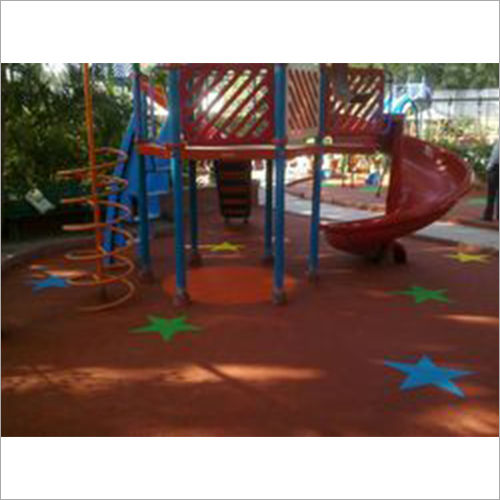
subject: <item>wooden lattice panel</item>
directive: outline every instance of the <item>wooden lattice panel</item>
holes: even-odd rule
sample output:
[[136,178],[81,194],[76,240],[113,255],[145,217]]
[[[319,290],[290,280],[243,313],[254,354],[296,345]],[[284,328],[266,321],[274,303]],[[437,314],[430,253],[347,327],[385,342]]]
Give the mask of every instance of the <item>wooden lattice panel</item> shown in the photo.
[[287,135],[290,142],[299,142],[307,138],[314,137],[318,134],[319,122],[320,92],[320,69],[318,64],[289,64],[287,70]]
[[363,135],[367,136],[380,134],[384,126],[383,116],[384,110],[384,71],[368,68],[349,68],[347,72],[335,75],[335,64],[329,71],[327,95],[326,129],[329,136],[358,136]]
[[274,91],[274,76],[272,64],[190,64],[181,69],[181,78],[182,120],[185,140],[192,145],[246,145],[271,144],[274,136],[274,119],[273,115]]

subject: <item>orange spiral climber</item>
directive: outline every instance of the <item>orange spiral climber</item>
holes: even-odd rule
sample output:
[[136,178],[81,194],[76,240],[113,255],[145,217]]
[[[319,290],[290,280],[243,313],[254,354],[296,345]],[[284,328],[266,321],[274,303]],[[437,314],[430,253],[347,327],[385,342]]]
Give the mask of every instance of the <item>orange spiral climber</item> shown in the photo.
[[[61,171],[57,174],[62,178],[91,179],[91,189],[90,194],[61,200],[63,204],[82,204],[91,205],[93,212],[93,222],[64,225],[63,229],[67,231],[93,231],[95,235],[95,249],[76,250],[65,255],[69,261],[95,262],[95,272],[84,272],[81,277],[67,279],[71,285],[83,287],[100,287],[104,301],[99,305],[80,307],[86,311],[99,311],[111,308],[123,303],[133,296],[136,287],[128,278],[133,272],[135,268],[134,262],[126,255],[133,244],[133,234],[118,226],[130,216],[130,208],[108,198],[121,194],[128,184],[127,180],[111,175],[118,163],[127,161],[127,156],[123,151],[112,148],[95,148],[94,141],[92,98],[89,82],[89,65],[84,63],[84,83],[86,123],[88,144],[89,166]],[[103,244],[103,233],[110,230],[113,234],[123,236],[124,244],[107,251]],[[117,298],[109,301],[105,300],[105,287],[112,284],[121,284],[125,291]],[[102,209],[115,208],[116,217],[111,220],[103,220]],[[103,158],[98,164],[96,157]]]

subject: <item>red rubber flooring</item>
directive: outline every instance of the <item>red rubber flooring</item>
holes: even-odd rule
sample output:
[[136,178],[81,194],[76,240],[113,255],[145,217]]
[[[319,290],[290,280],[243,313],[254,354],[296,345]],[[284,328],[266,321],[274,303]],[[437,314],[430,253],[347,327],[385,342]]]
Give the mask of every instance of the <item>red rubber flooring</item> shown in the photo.
[[[262,244],[262,212],[257,209],[250,224],[225,230],[220,217],[202,219],[202,244],[229,242],[245,245],[237,252],[204,252],[204,267],[189,272],[195,303],[183,311],[174,311],[168,294],[173,269],[172,238],[154,240],[153,257],[157,282],[139,285],[135,298],[117,310],[92,314],[75,311],[78,302],[88,302],[89,291],[71,288],[49,288],[33,294],[27,282],[33,272],[28,266],[11,271],[3,279],[2,310],[2,435],[6,436],[498,436],[498,256],[490,255],[485,263],[462,263],[447,257],[455,248],[406,238],[409,264],[401,267],[388,262],[376,266],[333,250],[321,242],[321,280],[315,286],[305,279],[309,219],[287,216],[287,261],[289,304],[278,308],[268,301],[272,270],[260,267]],[[437,366],[475,372],[453,381],[464,392],[464,399],[432,385],[403,391],[399,388],[406,375],[383,362],[415,363],[426,354]],[[201,327],[200,331],[179,333],[168,343],[157,333],[131,333],[132,329],[148,324],[148,316],[174,318],[185,313],[187,323]],[[429,301],[416,305],[411,296],[391,294],[416,285],[434,290],[444,290],[451,303]],[[35,263],[61,269],[61,256]]]

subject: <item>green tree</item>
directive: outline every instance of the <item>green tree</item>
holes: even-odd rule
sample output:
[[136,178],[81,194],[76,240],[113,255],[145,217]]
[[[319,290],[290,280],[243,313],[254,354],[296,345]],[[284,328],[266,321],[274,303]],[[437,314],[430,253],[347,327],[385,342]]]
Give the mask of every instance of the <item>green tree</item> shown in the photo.
[[376,66],[384,67],[392,73],[397,83],[405,83],[408,81],[420,81],[424,77],[433,89],[458,89],[498,87],[499,83],[499,63],[446,63],[442,64],[438,63],[410,63],[406,64],[396,63],[390,63]]
[[[45,186],[56,182],[55,175],[59,169],[81,166],[87,159],[84,110],[82,67],[78,64],[66,64],[62,72],[55,74],[42,64],[2,64],[2,191],[22,197],[31,187],[37,186],[43,190]],[[113,146],[118,147],[131,112],[131,95],[129,91],[116,92],[107,72],[102,69],[94,72],[93,87],[96,142],[98,146]]]

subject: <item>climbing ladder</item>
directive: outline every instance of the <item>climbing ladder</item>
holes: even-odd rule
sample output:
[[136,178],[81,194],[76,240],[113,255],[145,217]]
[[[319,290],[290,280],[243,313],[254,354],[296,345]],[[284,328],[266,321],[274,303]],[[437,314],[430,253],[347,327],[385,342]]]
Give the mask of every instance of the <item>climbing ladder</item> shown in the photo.
[[237,218],[244,219],[246,224],[251,213],[251,162],[247,161],[216,161],[215,167],[220,210],[222,215],[227,221],[232,218]]

